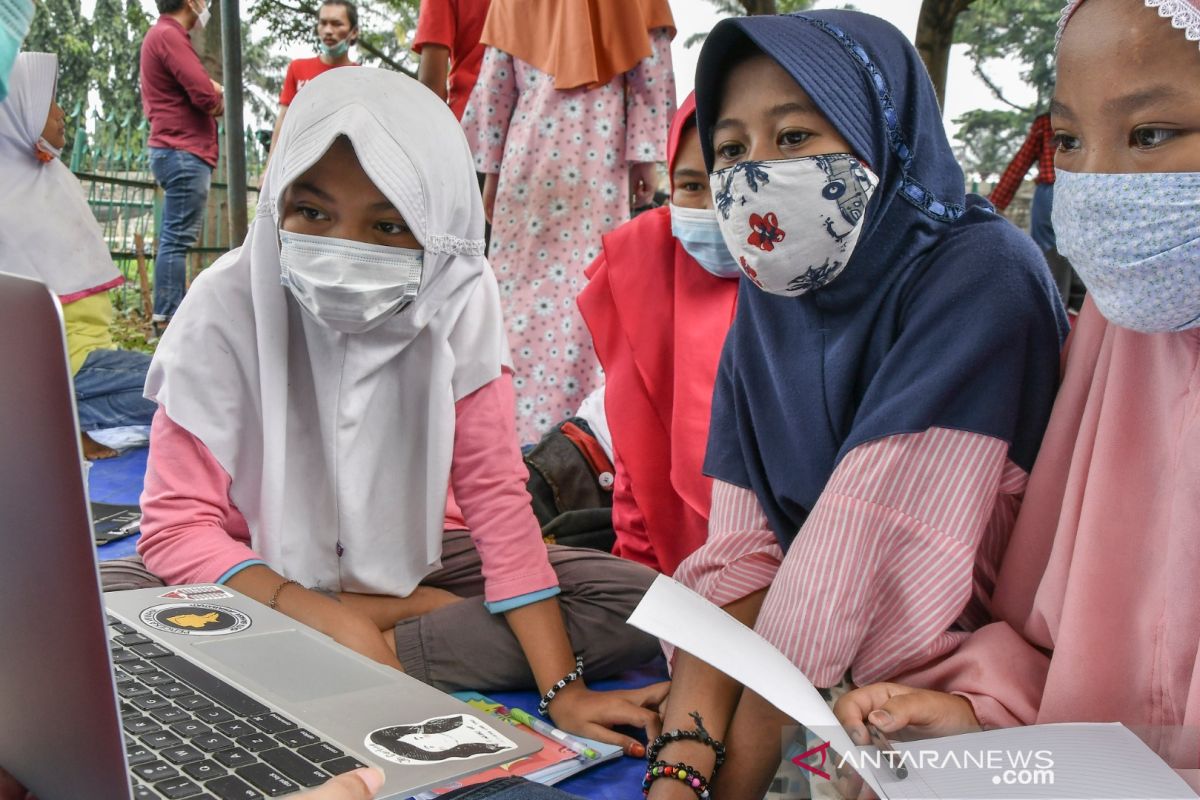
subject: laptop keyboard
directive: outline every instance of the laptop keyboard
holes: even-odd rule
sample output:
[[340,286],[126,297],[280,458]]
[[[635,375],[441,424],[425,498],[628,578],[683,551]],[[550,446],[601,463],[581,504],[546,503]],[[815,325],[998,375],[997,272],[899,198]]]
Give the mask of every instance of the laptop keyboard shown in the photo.
[[190,799],[249,800],[286,795],[321,784],[334,775],[364,766],[357,760],[205,670],[110,616],[110,643],[135,800]]

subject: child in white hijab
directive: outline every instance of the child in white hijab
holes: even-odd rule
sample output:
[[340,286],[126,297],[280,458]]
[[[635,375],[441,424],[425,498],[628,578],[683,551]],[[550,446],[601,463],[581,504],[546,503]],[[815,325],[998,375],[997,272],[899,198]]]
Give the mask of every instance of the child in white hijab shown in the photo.
[[93,441],[86,433],[104,428],[149,425],[156,406],[142,396],[150,356],[144,353],[117,349],[109,331],[113,310],[106,291],[125,281],[110,257],[108,246],[85,198],[80,183],[58,157],[65,142],[65,121],[62,109],[54,102],[59,62],[53,53],[19,53],[10,77],[10,94],[0,105],[0,221],[0,269],[44,282],[62,302],[85,456],[90,459],[115,456],[116,452]]
[[452,113],[420,84],[396,73],[365,69],[329,71],[312,82],[290,107],[262,189],[257,215],[246,241],[199,277],[162,340],[148,379],[147,395],[158,402],[144,496],[141,553],[148,569],[169,583],[223,582],[328,634],[349,647],[445,689],[534,687],[543,693],[573,675],[547,708],[562,728],[629,746],[633,741],[606,728],[619,723],[651,728],[662,689],[601,693],[589,691],[578,673],[602,677],[652,658],[657,644],[623,623],[654,576],[651,571],[597,552],[545,547],[529,503],[514,424],[513,391],[496,281],[483,255],[483,212],[467,144]]

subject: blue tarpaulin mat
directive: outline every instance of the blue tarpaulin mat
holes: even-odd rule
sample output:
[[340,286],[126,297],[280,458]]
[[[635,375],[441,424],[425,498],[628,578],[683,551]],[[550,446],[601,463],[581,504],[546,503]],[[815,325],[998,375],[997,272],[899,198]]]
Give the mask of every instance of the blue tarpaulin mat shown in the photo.
[[[89,493],[91,501],[118,504],[137,504],[143,484],[148,448],[139,448],[125,453],[118,457],[94,462],[89,473]],[[645,764],[643,759],[624,757],[598,766],[562,782],[558,788],[590,800],[616,800],[639,796]],[[597,681],[590,687],[603,690],[640,687],[666,678],[665,662],[660,661],[650,667],[624,674],[618,680]],[[530,710],[536,709],[539,696],[533,692],[488,692],[488,696],[503,704]],[[137,537],[132,536],[96,548],[101,561],[134,554]]]

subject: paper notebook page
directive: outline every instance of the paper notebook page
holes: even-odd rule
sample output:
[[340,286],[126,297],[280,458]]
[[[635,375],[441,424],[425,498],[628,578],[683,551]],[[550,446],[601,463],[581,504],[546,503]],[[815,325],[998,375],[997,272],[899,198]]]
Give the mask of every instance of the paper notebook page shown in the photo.
[[895,744],[896,751],[913,757],[904,763],[921,767],[911,768],[908,779],[899,782],[883,774],[883,784],[889,800],[926,800],[930,798],[965,800],[1117,800],[1171,800],[1197,797],[1187,784],[1130,730],[1119,724],[1083,723],[1040,725],[980,732],[945,738]]
[[[673,579],[659,575],[627,622],[632,625],[681,649],[702,660],[751,689],[785,713],[829,742],[836,753],[846,754],[858,751],[823,697],[805,676],[775,647],[721,609]],[[886,797],[873,775],[863,776],[881,797]]]

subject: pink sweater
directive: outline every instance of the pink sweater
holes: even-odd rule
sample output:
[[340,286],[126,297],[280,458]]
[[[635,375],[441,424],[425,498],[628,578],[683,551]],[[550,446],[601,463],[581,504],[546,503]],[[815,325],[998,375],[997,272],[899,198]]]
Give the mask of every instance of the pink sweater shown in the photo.
[[[514,395],[511,375],[506,373],[456,403],[456,428],[445,529],[469,529],[482,561],[486,601],[494,603],[558,586],[525,485],[528,475],[520,455],[514,427]],[[148,569],[169,584],[212,583],[243,561],[263,559],[251,547],[248,523],[229,497],[231,478],[201,441],[167,417],[160,406],[152,424],[150,452],[142,497],[142,535],[137,547]]]
[[714,485],[708,541],[681,564],[674,577],[722,607],[762,589],[768,589],[754,629],[788,656],[817,686],[834,686],[850,671],[856,684],[875,682],[942,657],[988,619],[985,606],[1027,482],[1027,474],[1007,458],[1007,443],[981,434],[935,427],[919,433],[899,434],[859,445],[841,461],[787,553],[783,552],[753,491],[718,481]]

